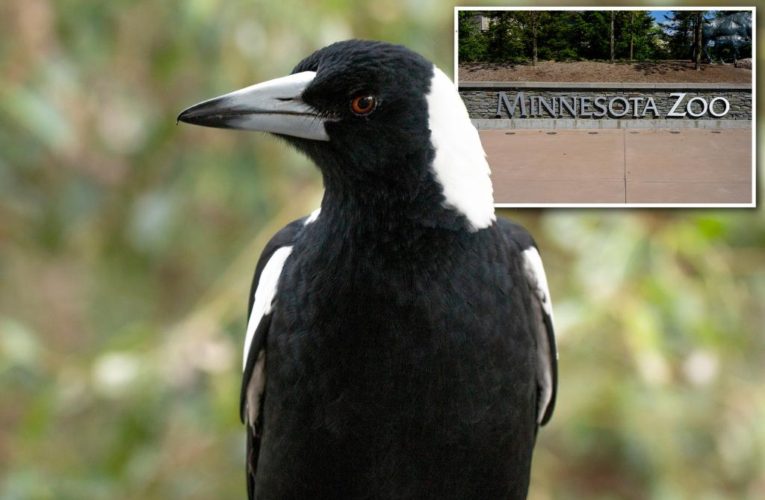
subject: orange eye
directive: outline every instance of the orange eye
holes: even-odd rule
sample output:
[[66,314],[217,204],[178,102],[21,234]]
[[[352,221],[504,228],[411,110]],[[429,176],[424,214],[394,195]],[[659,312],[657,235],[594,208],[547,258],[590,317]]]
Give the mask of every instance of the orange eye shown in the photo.
[[351,109],[354,114],[362,116],[370,114],[375,108],[377,103],[375,95],[359,95],[352,99],[351,104]]

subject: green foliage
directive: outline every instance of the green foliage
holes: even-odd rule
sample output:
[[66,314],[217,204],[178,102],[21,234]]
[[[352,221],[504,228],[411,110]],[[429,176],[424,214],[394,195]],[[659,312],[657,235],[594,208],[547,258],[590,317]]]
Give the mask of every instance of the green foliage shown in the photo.
[[458,30],[460,42],[458,46],[458,57],[460,61],[469,62],[478,61],[484,59],[488,49],[488,38],[481,32],[480,27],[477,23],[473,12],[469,11],[460,11],[458,21]]
[[609,57],[610,51],[610,13],[606,11],[585,11],[574,18],[576,25],[576,29],[580,34],[578,47],[582,58],[589,59],[605,59]]
[[[533,52],[533,34],[536,30],[539,59],[564,61],[581,59],[598,60],[610,60],[610,11],[460,11],[459,49],[460,61],[485,61],[510,63],[531,61]],[[655,25],[648,11],[618,11],[615,20],[615,54],[617,59],[629,59],[631,45],[633,59],[639,61],[665,58],[673,55],[665,49],[665,36],[661,28]],[[475,21],[476,16],[484,16],[491,19],[489,29],[481,33]],[[679,46],[682,42],[677,40],[672,47]]]
[[540,38],[539,44],[544,47],[549,48],[551,57],[556,60],[567,60],[578,59],[581,57],[583,49],[587,46],[587,42],[582,35],[585,28],[582,22],[581,13],[573,11],[564,11],[562,12],[551,12],[544,33],[546,35]]
[[507,11],[503,11],[496,14],[492,19],[487,35],[488,41],[486,56],[489,61],[498,62],[517,62],[525,60],[523,39],[521,35],[523,31],[520,24],[517,19],[515,13]]
[[616,25],[616,53],[625,59],[629,59],[630,51],[630,46],[632,45],[633,60],[638,60],[657,59],[657,55],[661,54],[659,41],[656,37],[657,33],[653,26],[653,19],[647,11],[625,11],[618,14],[619,21]]
[[[552,422],[553,442],[542,437],[542,455],[552,460],[534,470],[539,484],[554,476],[556,484],[538,491],[539,498],[759,498],[763,490],[751,479],[762,476],[764,434],[759,420],[765,411],[765,397],[756,388],[762,375],[761,357],[765,349],[762,330],[765,277],[765,223],[760,213],[666,211],[655,213],[544,213],[538,222],[553,290],[561,288],[563,280],[575,294],[555,299],[557,323],[563,326],[561,365],[561,411]],[[576,379],[566,383],[566,372],[578,374]],[[558,252],[576,258],[560,260]],[[568,484],[564,494],[559,488],[561,481]],[[563,274],[556,271],[558,264],[567,268]]]
[[[352,36],[394,40],[435,59],[449,74],[452,9],[439,3],[334,1],[318,2],[129,1],[41,0],[0,4],[0,478],[2,500],[161,499],[243,498],[243,429],[238,419],[239,376],[249,281],[261,247],[281,225],[312,210],[321,198],[321,178],[307,161],[273,137],[176,125],[177,112],[199,100],[289,72],[302,56],[331,41]],[[531,498],[763,498],[765,395],[762,390],[765,353],[765,218],[756,210],[635,211],[515,209],[504,214],[525,224],[535,234],[546,262],[555,308],[560,351],[560,398],[553,422],[539,433]]]
[[682,11],[671,11],[666,22],[662,23],[664,30],[664,37],[667,48],[671,56],[678,59],[691,59],[693,54],[694,38],[694,30],[696,23],[696,11],[680,10]]

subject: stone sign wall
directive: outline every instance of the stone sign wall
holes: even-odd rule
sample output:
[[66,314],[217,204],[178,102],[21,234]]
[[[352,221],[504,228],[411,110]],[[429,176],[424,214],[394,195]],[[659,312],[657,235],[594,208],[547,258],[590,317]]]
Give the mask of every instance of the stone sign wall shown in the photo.
[[485,82],[462,82],[459,91],[477,128],[609,128],[746,127],[751,126],[752,108],[752,95],[751,84],[638,84],[567,83]]

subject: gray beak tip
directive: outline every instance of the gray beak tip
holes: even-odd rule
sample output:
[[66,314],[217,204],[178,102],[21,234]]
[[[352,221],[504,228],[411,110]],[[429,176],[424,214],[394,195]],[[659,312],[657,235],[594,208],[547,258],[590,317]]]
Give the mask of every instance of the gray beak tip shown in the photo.
[[217,100],[211,100],[196,104],[180,112],[176,119],[176,125],[180,122],[197,125],[216,127],[225,127],[225,117],[221,110],[216,107]]
[[191,112],[196,106],[192,106],[192,107],[185,109],[179,113],[176,119],[176,125],[181,122],[188,123],[193,123]]

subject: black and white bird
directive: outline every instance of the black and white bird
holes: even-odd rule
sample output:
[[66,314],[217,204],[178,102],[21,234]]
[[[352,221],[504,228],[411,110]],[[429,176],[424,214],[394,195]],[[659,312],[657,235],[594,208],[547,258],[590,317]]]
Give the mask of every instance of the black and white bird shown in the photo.
[[181,121],[205,126],[265,131],[278,135],[311,158],[322,172],[325,191],[319,210],[282,228],[267,245],[257,265],[250,294],[240,411],[247,428],[247,485],[250,499],[490,499],[525,498],[537,429],[551,418],[557,389],[556,354],[550,297],[539,253],[530,235],[521,226],[495,217],[489,168],[479,138],[453,83],[439,68],[405,47],[379,42],[352,40],[333,44],[310,55],[296,66],[291,75],[255,85],[192,106],[179,115]]

